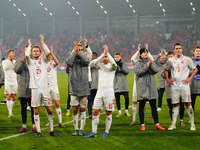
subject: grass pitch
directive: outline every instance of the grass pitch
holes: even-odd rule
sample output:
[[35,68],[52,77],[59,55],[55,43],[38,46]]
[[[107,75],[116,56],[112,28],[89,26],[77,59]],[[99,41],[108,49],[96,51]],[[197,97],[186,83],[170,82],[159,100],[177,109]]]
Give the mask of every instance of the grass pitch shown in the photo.
[[[15,117],[11,118],[8,118],[8,111],[6,105],[0,105],[0,150],[21,149],[102,149],[165,149],[174,149],[178,150],[195,149],[199,149],[200,143],[200,138],[199,134],[200,128],[200,119],[199,97],[197,97],[196,105],[195,110],[195,117],[196,131],[190,131],[190,124],[188,123],[189,119],[185,110],[184,122],[186,123],[186,127],[181,127],[179,124],[179,118],[177,121],[177,129],[172,131],[159,131],[154,129],[155,127],[151,113],[149,104],[145,105],[147,106],[145,117],[146,131],[140,131],[139,117],[137,110],[136,123],[133,127],[129,125],[132,120],[132,117],[126,117],[124,114],[124,109],[122,110],[123,116],[119,118],[114,117],[117,115],[117,111],[113,111],[113,120],[110,132],[109,137],[105,139],[101,137],[104,132],[105,128],[105,116],[104,111],[101,111],[101,115],[99,124],[98,129],[98,138],[87,138],[79,136],[74,137],[70,135],[74,132],[74,129],[72,119],[72,114],[68,117],[65,116],[66,112],[67,98],[67,85],[68,83],[67,78],[67,74],[63,71],[58,71],[58,81],[61,100],[61,105],[63,121],[67,128],[61,128],[56,126],[54,129],[61,137],[49,137],[49,129],[45,127],[47,120],[45,109],[41,106],[40,113],[40,117],[42,132],[42,137],[38,139],[34,137],[36,133],[28,132],[24,134],[18,134],[17,131],[22,127],[21,118],[21,108],[19,100],[16,101],[13,111]],[[170,118],[166,101],[164,94],[162,111],[158,112],[159,116],[159,121],[161,125],[167,129],[170,124]],[[131,71],[128,76],[130,102],[130,106],[132,106],[132,102],[133,72]],[[90,133],[92,128],[92,123],[91,119],[86,119],[85,131],[84,131],[86,135]],[[27,123],[28,131],[31,131],[32,126],[31,122],[30,111],[28,111]],[[53,107],[54,119],[54,125],[58,125],[58,121],[57,116],[55,112],[55,107]],[[4,97],[3,88],[0,91],[0,100]],[[123,109],[124,107],[124,99],[125,98],[121,97],[121,103]],[[129,112],[131,115],[131,108],[129,108]]]

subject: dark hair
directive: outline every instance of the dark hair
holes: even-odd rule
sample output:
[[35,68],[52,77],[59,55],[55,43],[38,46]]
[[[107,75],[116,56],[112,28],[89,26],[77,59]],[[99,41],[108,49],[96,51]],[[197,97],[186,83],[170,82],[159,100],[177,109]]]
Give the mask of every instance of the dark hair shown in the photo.
[[9,49],[11,50],[8,50],[7,55],[11,52],[16,50],[12,49]]
[[38,48],[41,53],[41,50],[39,46],[33,46],[31,49],[31,53],[33,49],[34,48]]
[[121,56],[122,55],[118,52],[117,52],[113,55],[117,55]]
[[28,46],[29,45],[25,45],[24,48],[27,48]]
[[182,48],[182,45],[180,43],[176,43],[174,46],[174,48],[175,50],[175,46],[181,46]]
[[99,55],[95,52],[92,52],[92,54],[94,54],[98,56]]
[[196,49],[200,49],[200,46],[199,48],[198,46],[194,48],[193,51],[193,53]]
[[167,57],[169,55],[174,55],[174,52],[170,51],[167,53]]

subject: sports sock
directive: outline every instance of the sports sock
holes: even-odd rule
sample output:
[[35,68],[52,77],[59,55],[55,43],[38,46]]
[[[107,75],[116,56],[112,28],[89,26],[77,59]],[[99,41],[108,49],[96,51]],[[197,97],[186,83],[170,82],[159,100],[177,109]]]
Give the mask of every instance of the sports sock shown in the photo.
[[52,115],[48,114],[47,115],[49,123],[50,132],[53,132],[53,120]]
[[73,115],[74,126],[75,130],[79,130],[78,127],[78,113],[75,115]]
[[9,115],[12,114],[11,107],[11,100],[7,100],[7,106],[9,114]]
[[191,105],[187,107],[187,113],[190,119],[190,123],[193,124],[194,124],[194,112],[192,106]]
[[37,132],[41,132],[40,125],[40,119],[39,115],[34,115],[34,119],[37,130]]
[[177,107],[173,107],[172,110],[172,122],[175,123],[176,123],[179,110],[179,109],[178,105]]
[[60,108],[58,109],[56,109],[56,111],[58,118],[59,123],[63,122],[62,121],[62,117],[61,110]]
[[121,110],[118,110],[118,113],[121,114]]
[[96,134],[97,132],[97,127],[99,123],[99,116],[93,116],[92,123],[92,132]]
[[23,123],[23,127],[26,128],[27,128],[26,123]]
[[105,132],[109,133],[110,128],[112,123],[112,115],[110,115],[106,117],[106,126],[105,124],[106,127]]
[[80,130],[84,130],[85,123],[86,119],[86,111],[82,112],[81,111],[81,116],[80,117],[81,121],[81,125]]
[[127,114],[128,113],[128,109],[125,109],[125,114]]
[[132,107],[132,121],[135,122],[137,109],[137,104],[133,104]]

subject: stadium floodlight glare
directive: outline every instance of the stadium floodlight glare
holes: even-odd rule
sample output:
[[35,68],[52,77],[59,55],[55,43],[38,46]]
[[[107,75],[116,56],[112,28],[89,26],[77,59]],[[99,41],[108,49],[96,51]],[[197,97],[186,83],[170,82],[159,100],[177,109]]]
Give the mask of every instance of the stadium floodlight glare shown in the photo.
[[71,5],[71,4],[68,0],[68,4]]
[[21,12],[21,9],[19,7],[18,10],[19,11]]
[[[133,9],[132,8],[134,7],[130,4],[128,4],[130,8],[131,8],[134,14],[136,11]],[[127,3],[129,3],[129,0],[126,0]]]
[[165,12],[165,9],[162,9],[163,12]]
[[129,0],[126,0],[127,3],[129,3]]
[[53,15],[50,11],[49,14],[50,15],[52,16]]
[[97,3],[103,11],[105,13],[103,14],[108,14],[108,12],[104,9],[103,5],[99,4],[102,3],[98,0],[96,0]]
[[8,1],[11,2],[11,0]]
[[194,3],[190,2],[190,5],[193,6],[193,4]]
[[99,1],[97,0],[96,2],[99,4]]
[[14,2],[13,5],[14,6],[16,7],[16,4]]
[[72,8],[75,12],[76,11],[76,14],[79,15],[79,14],[78,10],[77,12],[75,6],[74,7],[70,1],[67,1],[68,5],[72,5],[71,9]]
[[193,6],[193,11],[195,11],[195,8]]
[[132,7],[131,3],[130,5],[129,5],[131,9]]
[[75,8],[76,7],[72,6],[72,9],[75,10]]
[[26,16],[25,12],[24,14],[23,12],[23,16]]
[[103,9],[103,7],[104,6],[100,5],[100,8]]
[[40,2],[40,5],[43,6],[43,4],[44,3]]
[[79,13],[80,12],[76,11],[76,14],[79,15]]
[[157,0],[158,2],[160,1],[158,0]]
[[48,10],[45,6],[45,10],[48,11]]
[[133,9],[133,11],[132,9],[133,13],[137,12]]
[[161,8],[162,6],[161,2],[160,4],[159,4]]
[[107,14],[107,12],[108,11],[104,10],[104,13]]

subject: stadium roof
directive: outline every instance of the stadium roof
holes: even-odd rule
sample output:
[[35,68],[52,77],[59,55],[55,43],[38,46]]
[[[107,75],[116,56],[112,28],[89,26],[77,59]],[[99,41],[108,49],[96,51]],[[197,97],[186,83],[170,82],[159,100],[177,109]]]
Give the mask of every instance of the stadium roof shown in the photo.
[[136,13],[142,16],[167,15],[190,15],[194,13],[198,14],[200,12],[200,8],[197,6],[200,6],[200,0],[0,0],[0,17],[7,18],[16,18],[25,17],[36,18],[53,17],[51,16],[60,17],[75,17],[79,16],[88,17],[102,17],[108,15],[113,17],[124,16],[132,16]]

